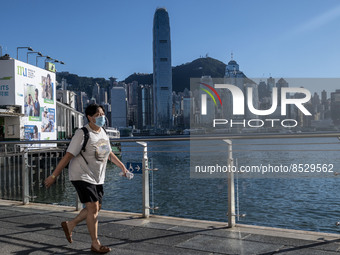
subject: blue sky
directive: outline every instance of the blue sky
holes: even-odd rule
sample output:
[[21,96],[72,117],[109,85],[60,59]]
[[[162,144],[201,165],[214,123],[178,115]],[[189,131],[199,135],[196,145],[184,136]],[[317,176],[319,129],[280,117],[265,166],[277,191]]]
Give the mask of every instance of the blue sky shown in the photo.
[[[213,0],[126,0],[122,1],[110,0],[91,1],[67,0],[50,1],[36,0],[29,1],[19,0],[6,0],[1,2],[0,29],[1,33],[0,42],[4,52],[16,58],[16,46],[31,46],[35,50],[65,62],[65,66],[57,64],[57,71],[68,71],[82,76],[101,77],[107,78],[113,76],[122,81],[133,72],[152,73],[152,29],[154,12],[157,7],[166,7],[170,17],[172,48],[172,65],[176,66],[206,55],[228,63],[232,51],[242,71],[249,77],[266,77],[270,74],[274,77],[340,77],[340,2],[336,0],[251,0],[247,1]],[[19,53],[19,59],[26,61],[26,52],[22,49]],[[35,57],[30,55],[30,63],[35,64]]]

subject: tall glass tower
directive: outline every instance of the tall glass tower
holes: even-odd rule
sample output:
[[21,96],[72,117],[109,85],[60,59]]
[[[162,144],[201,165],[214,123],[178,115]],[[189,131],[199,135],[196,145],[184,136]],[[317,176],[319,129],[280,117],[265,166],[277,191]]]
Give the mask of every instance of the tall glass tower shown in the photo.
[[169,22],[169,16],[167,10],[164,8],[159,8],[155,10],[153,25],[153,83],[154,115],[154,124],[155,128],[168,129],[172,126],[172,78],[171,55],[170,27]]

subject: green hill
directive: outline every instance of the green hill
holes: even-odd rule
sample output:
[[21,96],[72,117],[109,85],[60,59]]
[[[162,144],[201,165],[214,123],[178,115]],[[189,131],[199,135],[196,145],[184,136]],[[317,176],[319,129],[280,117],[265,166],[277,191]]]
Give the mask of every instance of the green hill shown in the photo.
[[[209,75],[214,78],[220,77],[224,77],[226,65],[222,62],[212,58],[209,57],[205,58],[200,58],[188,63],[173,67],[172,74],[173,91],[182,92],[185,88],[190,89],[190,78],[198,78],[204,75]],[[138,81],[139,84],[153,84],[153,74],[135,74],[137,73],[131,75],[124,80],[125,83],[129,83],[133,81]]]
[[56,76],[56,79],[59,84],[61,84],[62,78],[66,78],[68,85],[68,90],[77,91],[81,91],[86,92],[89,97],[93,96],[92,95],[92,89],[94,84],[97,83],[102,87],[107,87],[110,85],[110,81],[105,79],[105,78],[82,77],[75,74],[71,74],[68,72],[58,72]]
[[[177,92],[182,92],[185,88],[190,89],[190,78],[198,78],[204,75],[209,75],[214,78],[223,77],[225,73],[226,64],[218,60],[208,57],[206,58],[199,58],[191,62],[174,67],[172,72],[173,90]],[[66,72],[58,72],[57,75],[57,80],[60,84],[63,77],[66,79],[68,84],[70,84],[69,89],[75,91],[83,91],[87,93],[91,98],[92,95],[92,87],[96,82],[102,87],[107,87],[110,85],[110,81],[104,78],[81,77],[77,75]],[[132,81],[136,81],[140,84],[153,84],[153,74],[146,74],[134,73],[128,77],[123,81],[126,83],[131,83]]]

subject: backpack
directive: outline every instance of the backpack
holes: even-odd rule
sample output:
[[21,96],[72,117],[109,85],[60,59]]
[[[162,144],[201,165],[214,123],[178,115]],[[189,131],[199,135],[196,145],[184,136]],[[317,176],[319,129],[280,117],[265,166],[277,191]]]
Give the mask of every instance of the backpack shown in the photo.
[[[86,163],[87,164],[88,164],[87,160],[85,158],[82,153],[82,151],[85,152],[86,150],[86,146],[89,139],[89,132],[87,128],[85,127],[80,128],[83,130],[84,134],[84,140],[81,151],[80,150],[80,155],[82,156]],[[68,145],[64,151],[64,155],[65,155],[69,146],[69,143]],[[106,133],[107,133],[106,129],[102,127],[102,128],[105,132]],[[64,167],[67,168],[69,167],[69,163]]]
[[[81,151],[85,151],[84,152],[86,151],[86,146],[89,139],[89,132],[87,128],[85,127],[80,128],[83,130],[84,134],[84,140]],[[68,145],[64,151],[64,155],[65,155],[69,146],[69,143]],[[84,159],[87,164],[88,164],[88,163],[80,151],[81,156],[84,158]],[[64,167],[67,168],[69,167],[69,163]]]

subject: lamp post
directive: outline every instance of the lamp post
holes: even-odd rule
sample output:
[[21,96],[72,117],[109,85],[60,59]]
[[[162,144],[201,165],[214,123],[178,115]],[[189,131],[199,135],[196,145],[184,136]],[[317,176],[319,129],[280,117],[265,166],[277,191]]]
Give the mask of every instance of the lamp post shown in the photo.
[[62,61],[61,61],[55,59],[51,59],[54,60],[54,63],[58,63],[64,65],[66,64]]
[[0,54],[0,58],[2,55],[2,49],[3,49],[1,45],[0,46],[1,51]]
[[30,51],[32,51],[34,50],[30,47],[17,47],[17,60],[19,60],[18,57],[18,50],[20,49],[24,49],[25,48]]
[[41,57],[45,57],[46,58],[45,61],[46,64],[46,59],[51,59],[50,56],[37,56],[36,59],[36,65],[38,65],[38,58]]
[[46,56],[42,56],[44,55],[38,56],[40,55],[36,56],[36,66],[38,66],[38,58],[41,57],[48,57]]
[[27,64],[28,62],[28,55],[31,54],[35,53],[40,56],[42,56],[42,53],[40,52],[27,52]]
[[45,61],[45,65],[46,67],[46,63],[48,60],[52,60],[52,58],[50,56],[46,56]]

